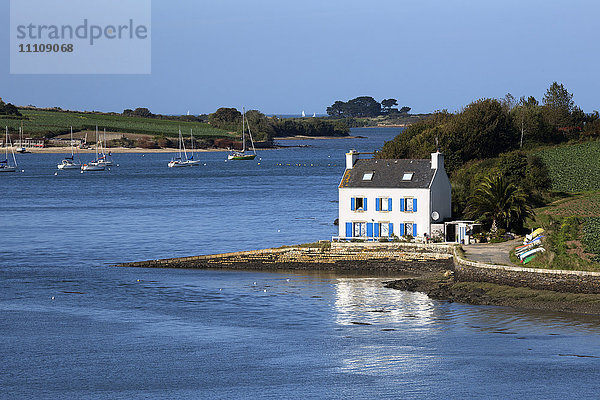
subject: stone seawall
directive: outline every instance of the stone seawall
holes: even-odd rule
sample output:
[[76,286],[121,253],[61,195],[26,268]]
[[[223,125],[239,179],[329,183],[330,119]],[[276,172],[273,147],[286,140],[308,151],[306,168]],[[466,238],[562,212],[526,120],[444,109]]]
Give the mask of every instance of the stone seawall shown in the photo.
[[454,277],[455,281],[472,282],[485,282],[516,287],[525,287],[537,290],[547,290],[566,293],[600,294],[600,272],[541,269],[487,264],[463,259],[455,250],[454,255],[455,260],[454,271]]
[[488,264],[466,260],[458,254],[458,245],[452,244],[388,243],[334,243],[330,247],[325,243],[311,247],[300,246],[211,255],[177,258],[128,263],[117,265],[125,267],[167,268],[225,269],[254,270],[314,270],[348,272],[398,272],[419,274],[452,270],[455,282],[485,282],[516,287],[526,287],[531,289],[570,293],[600,294],[600,272],[595,272],[540,269]]
[[266,270],[302,270],[402,272],[417,273],[442,271],[451,269],[453,264],[452,257],[446,248],[442,250],[433,248],[410,246],[364,246],[351,244],[342,246],[334,245],[330,248],[308,247],[295,247],[242,252],[147,261],[128,263],[117,265],[124,267],[177,268]]

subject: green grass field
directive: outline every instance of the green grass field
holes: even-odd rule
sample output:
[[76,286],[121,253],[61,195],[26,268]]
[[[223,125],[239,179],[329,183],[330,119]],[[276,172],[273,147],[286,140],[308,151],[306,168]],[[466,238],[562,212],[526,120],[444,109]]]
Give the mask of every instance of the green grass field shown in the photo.
[[600,190],[600,141],[556,147],[543,150],[537,154],[545,161],[549,170],[552,183],[552,189],[565,192],[578,192],[596,190]]
[[[52,137],[69,132],[71,125],[75,131],[95,129],[96,124],[102,131],[105,127],[107,131],[114,132],[145,134],[153,136],[160,135],[177,137],[179,126],[187,135],[192,128],[196,137],[231,137],[232,135],[220,129],[215,128],[206,123],[190,122],[134,117],[126,117],[118,115],[89,114],[73,112],[58,112],[35,110],[20,110],[24,117],[23,122],[24,132],[27,137]],[[0,115],[0,127],[8,126],[11,132],[17,131],[22,119],[9,118]]]

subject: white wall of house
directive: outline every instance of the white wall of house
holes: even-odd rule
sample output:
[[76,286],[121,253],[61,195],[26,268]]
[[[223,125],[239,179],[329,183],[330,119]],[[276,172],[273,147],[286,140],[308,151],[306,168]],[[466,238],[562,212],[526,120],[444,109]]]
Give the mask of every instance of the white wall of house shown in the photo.
[[[435,223],[440,223],[447,218],[451,218],[451,193],[452,189],[450,181],[443,166],[443,154],[441,159],[437,162],[441,164],[441,168],[437,169],[431,184],[430,186],[431,192],[431,211],[437,211],[440,217],[437,221],[432,221]],[[431,155],[433,158],[436,153]]]
[[[429,189],[400,189],[370,188],[339,188],[339,237],[347,237],[346,223],[393,224],[393,233],[397,236],[401,236],[400,224],[416,224],[417,231],[415,236],[423,237],[424,233],[431,235],[430,226],[431,202]],[[407,198],[417,200],[417,212],[407,211],[401,211],[400,201]],[[376,198],[392,199],[392,211],[377,210],[376,203]],[[351,210],[352,198],[367,198],[367,210]]]

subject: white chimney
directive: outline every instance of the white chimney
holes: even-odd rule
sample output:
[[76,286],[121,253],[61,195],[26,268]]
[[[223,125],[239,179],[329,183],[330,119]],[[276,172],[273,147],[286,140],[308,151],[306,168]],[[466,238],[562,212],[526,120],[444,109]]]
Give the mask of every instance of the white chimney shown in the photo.
[[438,151],[439,152],[431,153],[431,168],[434,169],[444,169],[444,155]]
[[355,163],[358,159],[359,158],[359,154],[356,150],[352,149],[347,153],[346,154],[346,169],[352,169]]

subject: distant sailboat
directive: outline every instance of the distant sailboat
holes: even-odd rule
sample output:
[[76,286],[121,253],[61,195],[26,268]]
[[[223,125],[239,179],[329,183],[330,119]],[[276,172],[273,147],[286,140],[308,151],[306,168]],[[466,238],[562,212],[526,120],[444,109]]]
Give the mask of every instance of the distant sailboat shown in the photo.
[[87,163],[82,165],[81,170],[84,171],[104,171],[105,169],[105,165],[99,163],[99,145],[98,130],[96,126],[96,142],[95,151],[96,157],[94,161]]
[[101,142],[100,151],[100,156],[98,159],[98,163],[105,166],[105,167],[112,166],[113,166],[112,158],[112,154],[109,150],[107,155],[106,153],[107,151],[106,128],[104,128],[104,132],[103,139]]
[[11,145],[11,150],[13,161],[13,165],[10,164],[8,158],[8,149],[10,142],[10,141],[8,133],[8,128],[6,125],[6,133],[4,145],[5,145],[5,158],[4,160],[0,160],[0,172],[16,172],[17,164],[16,159],[14,154],[14,150]]
[[195,165],[200,163],[200,160],[194,160],[195,153],[194,152],[194,146],[193,129],[190,129],[190,133],[191,149],[191,156],[187,158],[187,160],[188,164]]
[[[193,152],[191,157],[188,157],[185,147],[181,131],[179,128],[179,136],[178,140],[179,144],[179,149],[178,156],[172,159],[168,164],[168,168],[183,167],[187,167],[196,165],[200,163],[200,161],[193,161]],[[192,132],[191,130],[192,145],[193,147],[193,139]]]
[[305,117],[306,117],[305,111],[303,110],[301,115],[303,119]]
[[17,147],[16,151],[19,153],[28,153],[27,149],[26,148],[23,144],[23,127],[21,126],[19,130],[20,135],[18,136],[20,137],[19,142],[19,147]]
[[57,168],[62,170],[77,169],[81,169],[82,165],[81,161],[79,160],[79,156],[77,162],[74,159],[74,155],[73,134],[73,130],[71,126],[71,155],[70,157],[66,157],[62,160],[60,164],[57,165]]
[[256,156],[256,152],[253,141],[251,133],[249,123],[248,126],[248,132],[250,139],[252,147],[253,154],[245,154],[246,150],[245,129],[245,108],[242,115],[242,150],[238,152],[238,151],[231,152],[228,156],[228,160],[253,160]]
[[315,118],[316,117],[316,113],[313,113],[313,116],[311,117]]

